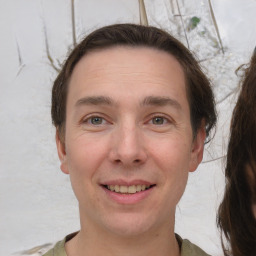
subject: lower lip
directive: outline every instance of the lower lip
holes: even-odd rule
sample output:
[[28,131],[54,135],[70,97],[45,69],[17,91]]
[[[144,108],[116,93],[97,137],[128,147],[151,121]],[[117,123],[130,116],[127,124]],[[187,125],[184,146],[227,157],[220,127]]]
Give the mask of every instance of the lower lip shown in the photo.
[[138,203],[145,199],[151,194],[155,187],[155,186],[152,187],[146,190],[134,193],[134,194],[128,194],[117,193],[109,190],[103,186],[101,186],[107,195],[108,196],[114,201],[120,204],[124,204],[129,205]]

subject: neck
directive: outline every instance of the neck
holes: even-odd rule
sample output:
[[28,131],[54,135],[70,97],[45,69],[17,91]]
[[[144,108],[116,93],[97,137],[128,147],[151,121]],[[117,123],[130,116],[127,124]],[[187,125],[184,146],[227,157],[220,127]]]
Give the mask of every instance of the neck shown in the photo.
[[131,236],[123,236],[111,233],[105,230],[99,230],[94,227],[90,227],[87,222],[86,228],[81,224],[81,230],[73,239],[66,243],[65,247],[68,256],[93,256],[97,255],[112,256],[131,256],[129,255],[138,256],[153,256],[157,255],[162,256],[179,256],[180,252],[178,244],[175,237],[174,230],[174,224],[170,226],[170,223],[165,223],[161,229],[155,230],[151,230],[142,234]]

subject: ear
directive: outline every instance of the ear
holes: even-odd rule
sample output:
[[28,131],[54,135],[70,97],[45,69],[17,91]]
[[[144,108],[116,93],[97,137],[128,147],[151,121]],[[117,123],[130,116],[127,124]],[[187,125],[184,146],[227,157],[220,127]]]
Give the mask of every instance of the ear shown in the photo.
[[203,121],[201,126],[200,129],[198,129],[196,136],[193,141],[192,144],[191,153],[191,157],[190,162],[189,171],[192,172],[196,170],[198,166],[201,162],[203,158],[204,144],[206,136],[205,126],[205,122]]
[[67,165],[67,159],[65,145],[64,141],[62,140],[60,136],[61,136],[59,131],[60,130],[56,129],[56,144],[59,158],[61,163],[60,168],[61,169],[63,173],[68,174],[69,174],[68,168]]

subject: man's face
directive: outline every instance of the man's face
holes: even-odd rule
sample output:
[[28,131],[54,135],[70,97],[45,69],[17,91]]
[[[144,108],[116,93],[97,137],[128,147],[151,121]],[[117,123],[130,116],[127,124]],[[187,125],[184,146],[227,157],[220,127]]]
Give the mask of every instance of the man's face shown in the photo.
[[61,143],[57,133],[57,143],[62,172],[69,174],[74,192],[79,202],[81,223],[87,227],[93,227],[101,230],[110,231],[120,235],[133,235],[167,226],[174,220],[175,208],[185,188],[189,171],[194,171],[202,159],[203,145],[205,137],[205,133],[203,128],[199,130],[197,136],[193,141],[189,106],[186,94],[185,81],[183,70],[177,60],[166,52],[145,48],[116,47],[91,53],[82,58],[76,66],[71,77],[68,93],[66,115],[65,143]]

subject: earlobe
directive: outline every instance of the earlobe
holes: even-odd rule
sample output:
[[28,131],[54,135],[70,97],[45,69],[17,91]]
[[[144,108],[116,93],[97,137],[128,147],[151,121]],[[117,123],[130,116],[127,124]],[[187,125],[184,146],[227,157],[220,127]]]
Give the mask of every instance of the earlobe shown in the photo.
[[190,165],[189,171],[192,172],[196,170],[198,166],[201,162],[203,158],[204,144],[206,137],[206,133],[204,123],[204,121],[199,130],[198,130],[195,138],[192,144],[191,154]]
[[69,174],[69,172],[67,166],[67,158],[66,153],[65,144],[62,140],[60,136],[60,133],[58,129],[56,129],[56,144],[59,158],[61,163],[60,165],[60,169],[61,169],[63,173],[68,174]]

